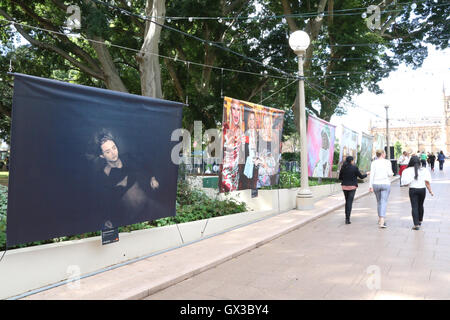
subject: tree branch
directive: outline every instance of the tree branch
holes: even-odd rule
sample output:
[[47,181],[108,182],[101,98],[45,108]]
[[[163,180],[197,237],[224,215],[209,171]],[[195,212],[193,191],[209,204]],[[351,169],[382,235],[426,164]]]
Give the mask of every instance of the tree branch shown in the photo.
[[237,0],[231,3],[231,4],[226,6],[223,11],[224,16],[226,16],[235,9],[240,6],[245,4],[245,2],[250,2],[247,0]]
[[257,87],[255,87],[252,91],[250,95],[246,100],[246,101],[250,101],[259,91],[261,91],[264,86],[268,81],[269,79],[268,77],[264,77],[260,82]]
[[164,62],[167,67],[168,70],[171,77],[174,82],[175,88],[180,101],[185,101],[185,96],[182,87],[175,70],[172,64],[168,58],[164,58]]
[[[104,78],[102,73],[97,72],[90,67],[83,64],[63,50],[53,45],[39,41],[30,36],[20,25],[14,24],[16,29],[27,41],[36,46],[45,49],[52,51],[60,55],[67,60],[84,72],[96,78],[103,80]],[[0,14],[9,20],[13,22],[13,18],[3,10],[0,7]]]
[[282,0],[281,3],[282,1],[283,12],[286,17],[285,17],[289,27],[290,31],[293,32],[298,30],[298,27],[294,20],[291,16],[292,14],[289,4],[287,0]]
[[[96,70],[97,73],[100,73],[101,71],[98,67],[98,62],[94,59],[87,53],[78,46],[73,43],[68,37],[59,33],[55,33],[51,35],[58,37],[64,44],[65,44],[72,53],[76,55],[83,60],[87,62],[90,67]],[[52,31],[57,32],[61,32],[61,30],[53,25],[50,21],[43,18],[38,15],[32,10],[26,4],[19,0],[11,0],[20,6],[25,13],[33,19],[37,21],[41,26]]]
[[397,12],[387,20],[383,25],[379,33],[382,36],[384,36],[387,29],[394,23],[395,23],[395,19],[401,14],[401,12]]

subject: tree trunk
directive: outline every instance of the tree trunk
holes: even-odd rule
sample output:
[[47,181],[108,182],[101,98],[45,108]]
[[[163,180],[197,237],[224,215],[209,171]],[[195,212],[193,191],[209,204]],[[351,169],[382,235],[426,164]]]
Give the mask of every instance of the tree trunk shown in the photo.
[[[103,79],[102,79],[105,83],[105,85],[108,89],[118,91],[124,92],[128,92],[119,75],[117,69],[111,56],[105,44],[103,44],[104,40],[102,37],[96,36],[91,37],[96,41],[91,43],[96,53],[101,66],[101,68],[103,75]],[[85,3],[94,6],[96,5],[90,0],[85,0]]]
[[[161,30],[161,27],[149,21],[146,21],[146,27],[144,37],[144,42],[141,48],[141,52],[137,54],[137,61],[139,65],[141,85],[141,95],[159,98],[163,98],[161,84],[161,76],[159,58],[159,48],[158,48]],[[165,8],[165,0],[147,0],[146,9],[146,15],[159,24],[164,24]]]
[[[109,52],[107,47],[103,44],[93,42],[92,45],[97,54],[99,60],[102,68],[101,67],[104,77],[103,81],[104,81],[107,88],[111,90],[119,91],[124,92],[128,92],[119,75],[116,67]],[[94,40],[104,41],[98,37],[94,37]]]

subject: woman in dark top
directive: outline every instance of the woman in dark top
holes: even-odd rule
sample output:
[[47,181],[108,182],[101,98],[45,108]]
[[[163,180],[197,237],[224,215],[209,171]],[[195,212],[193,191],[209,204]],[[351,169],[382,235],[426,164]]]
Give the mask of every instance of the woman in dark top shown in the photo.
[[343,165],[340,171],[339,178],[342,182],[342,189],[344,193],[346,203],[345,206],[345,223],[350,225],[350,218],[352,207],[353,200],[358,186],[357,182],[357,178],[363,179],[367,177],[368,173],[363,175],[359,170],[354,164],[354,160],[352,156],[347,156]]

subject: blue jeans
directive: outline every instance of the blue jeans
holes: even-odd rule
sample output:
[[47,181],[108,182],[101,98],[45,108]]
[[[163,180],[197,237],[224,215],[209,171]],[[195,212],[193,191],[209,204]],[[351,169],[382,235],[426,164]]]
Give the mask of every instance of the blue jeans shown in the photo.
[[378,185],[374,184],[373,186],[373,190],[375,194],[377,201],[377,206],[378,216],[381,217],[385,217],[386,215],[386,211],[388,198],[390,193],[390,191],[391,185],[381,184]]

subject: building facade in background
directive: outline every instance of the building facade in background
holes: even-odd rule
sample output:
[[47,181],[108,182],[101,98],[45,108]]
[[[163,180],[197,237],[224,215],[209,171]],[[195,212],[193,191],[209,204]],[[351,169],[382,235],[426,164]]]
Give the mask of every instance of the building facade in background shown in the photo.
[[[450,154],[450,95],[445,95],[445,88],[443,91],[443,112],[442,117],[427,117],[425,113],[421,118],[410,118],[390,119],[389,128],[389,137],[390,145],[393,146],[397,141],[401,143],[402,151],[414,152],[421,151],[437,153],[442,150],[446,155]],[[370,130],[372,135],[381,134],[386,134],[386,124],[384,120],[372,122]],[[426,113],[426,106],[424,110]]]

